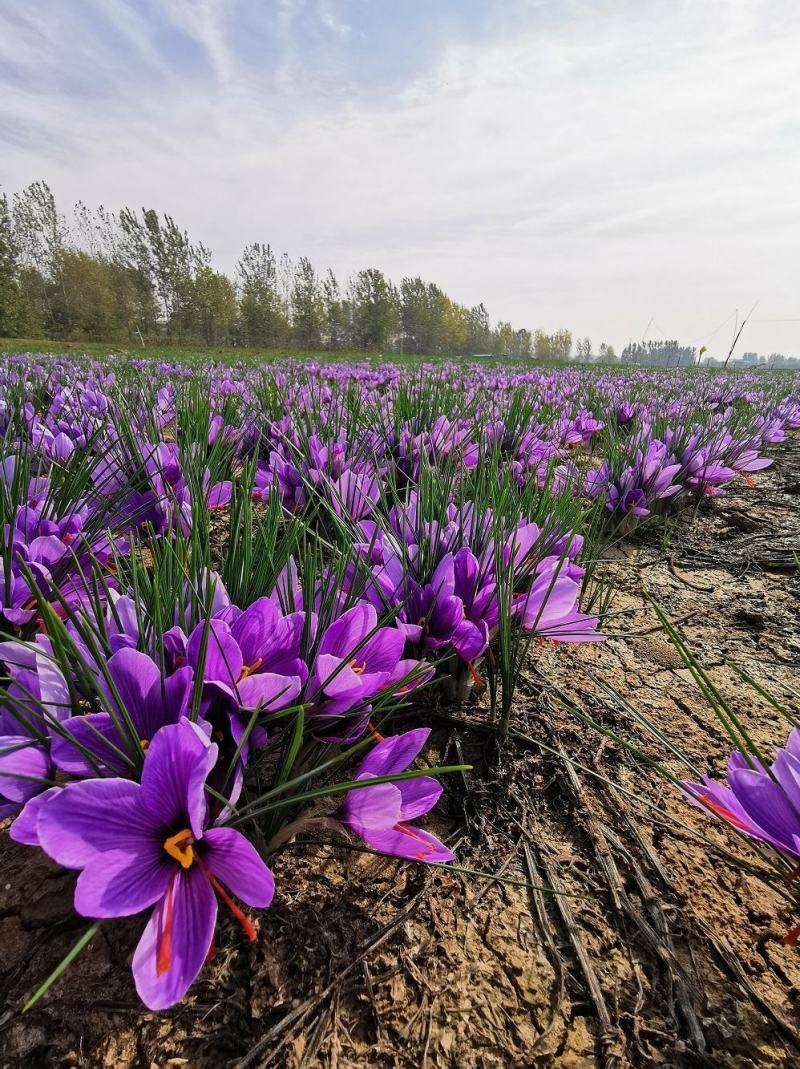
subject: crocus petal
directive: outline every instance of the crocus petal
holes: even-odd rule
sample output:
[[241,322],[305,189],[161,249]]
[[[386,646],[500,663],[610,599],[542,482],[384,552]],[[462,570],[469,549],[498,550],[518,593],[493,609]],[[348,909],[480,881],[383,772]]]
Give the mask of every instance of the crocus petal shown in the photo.
[[471,661],[484,652],[488,645],[489,634],[486,622],[481,620],[476,623],[464,618],[456,627],[452,637],[452,646],[464,661]]
[[454,567],[454,557],[449,553],[444,556],[435,569],[429,585],[433,592],[434,599],[438,602],[442,599],[453,596],[455,586]]
[[461,599],[453,595],[443,596],[438,597],[429,615],[429,625],[440,639],[451,640],[456,627],[465,619],[465,611],[464,604]]
[[217,902],[209,881],[198,865],[193,864],[188,870],[176,870],[173,882],[154,910],[135,951],[132,963],[132,970],[137,991],[144,1004],[152,1011],[167,1009],[182,999],[201,970],[212,941],[217,915]]
[[208,492],[207,499],[207,504],[208,508],[217,508],[222,507],[228,504],[232,495],[232,481],[226,480],[213,485]]
[[400,819],[402,801],[400,791],[396,785],[391,783],[385,783],[349,791],[345,797],[342,806],[342,821],[351,826],[359,835],[366,829],[387,829],[393,827]]
[[[130,754],[133,747],[132,741],[125,736],[121,738],[114,721],[108,713],[99,713],[68,718],[63,724],[65,735],[55,733],[51,742],[51,754],[53,762],[60,770],[77,777],[91,778],[106,770],[110,770],[117,774],[123,774],[132,768],[117,751]],[[85,756],[83,750],[88,751],[96,759],[96,766]]]
[[357,663],[365,663],[369,672],[388,672],[392,671],[403,652],[406,640],[405,633],[393,627],[385,627],[378,630],[353,656]]
[[251,906],[265,908],[269,906],[274,896],[274,880],[271,872],[254,847],[243,835],[231,828],[218,827],[207,830],[202,841],[202,861],[206,868],[240,900]]
[[29,544],[29,560],[43,565],[49,568],[58,562],[67,552],[65,544],[55,535],[45,535],[34,538]]
[[64,867],[82,869],[100,853],[124,850],[134,854],[148,852],[153,841],[154,832],[152,820],[141,804],[141,787],[137,784],[123,779],[96,779],[68,785],[42,806],[38,819],[38,838],[43,851]]
[[354,657],[354,650],[377,625],[377,613],[373,606],[364,601],[354,606],[328,627],[320,642],[319,653],[332,655],[340,659]]
[[162,843],[153,839],[149,849],[140,850],[134,855],[122,850],[104,853],[102,859],[87,866],[78,878],[75,890],[74,905],[77,912],[83,916],[97,918],[129,916],[148,908],[165,895],[176,870],[175,862],[166,854]]
[[251,664],[264,655],[267,642],[275,628],[279,617],[278,611],[273,602],[266,596],[258,599],[243,612],[231,626],[231,634],[239,645],[245,664]]
[[758,828],[762,829],[770,840],[781,849],[796,853],[792,837],[797,831],[799,821],[797,813],[789,802],[779,784],[774,782],[759,772],[743,769],[737,769],[732,772],[730,779],[731,788],[750,819]]
[[207,803],[204,784],[217,759],[218,749],[208,738],[200,727],[185,718],[175,725],[168,725],[156,733],[147,752],[141,778],[142,802],[155,819],[166,827],[180,830],[181,824],[190,826],[195,839],[201,838],[207,811]]
[[765,835],[754,824],[742,807],[730,788],[718,783],[709,777],[705,777],[703,784],[684,780],[682,784],[682,791],[693,805],[707,813],[710,811],[741,831],[756,838],[763,839]]
[[397,784],[401,794],[400,820],[404,823],[426,814],[436,805],[443,791],[441,784],[434,778],[426,776],[402,781]]
[[[108,662],[108,670],[122,701],[123,705],[133,724],[138,730],[149,691],[160,682],[160,670],[152,659],[145,654],[130,648],[124,648],[112,655]],[[139,737],[145,737],[142,731]]]
[[537,634],[544,638],[564,643],[579,643],[605,641],[605,636],[596,630],[599,624],[599,619],[575,611],[563,618],[550,620],[546,626],[537,627]]
[[369,831],[361,836],[373,849],[388,855],[431,863],[442,863],[454,860],[455,855],[442,844],[440,840],[431,834],[417,827],[399,824],[393,828],[385,831]]
[[356,778],[362,778],[366,775],[375,776],[382,776],[407,770],[423,748],[430,734],[430,728],[418,728],[399,735],[386,737],[375,746],[361,763],[357,771]]
[[187,715],[193,683],[193,673],[190,667],[184,666],[162,682],[160,676],[150,688],[143,708],[137,722],[143,740],[151,740],[158,730],[167,724],[174,724]]
[[260,708],[273,711],[286,708],[292,704],[298,696],[302,685],[299,676],[285,676],[267,672],[247,677],[238,684],[236,689],[240,705],[247,709]]
[[23,845],[40,846],[38,835],[38,817],[43,806],[63,789],[59,787],[52,787],[30,799],[12,824],[9,830],[9,835],[11,839]]
[[773,767],[773,772],[787,799],[797,814],[796,826],[794,830],[794,834],[800,834],[800,760],[790,752],[784,750],[779,752]]
[[329,654],[318,654],[315,664],[315,678],[325,695],[331,698],[347,698],[358,697],[362,690],[362,682],[360,676],[354,672],[348,662],[343,662],[339,657]]
[[219,620],[213,619],[208,627],[203,622],[197,625],[189,638],[187,646],[187,658],[192,667],[198,669],[204,636],[207,631],[205,660],[203,666],[203,677],[207,680],[216,680],[232,686],[242,673],[243,663],[242,653],[227,624]]
[[575,610],[579,592],[578,584],[565,576],[560,576],[554,579],[551,573],[545,573],[537,578],[525,603],[525,627],[534,629],[538,632],[546,629],[550,621],[560,619]]
[[0,796],[16,804],[23,804],[30,798],[43,790],[45,785],[42,781],[48,778],[50,771],[50,759],[46,750],[27,736],[6,735],[0,737]]

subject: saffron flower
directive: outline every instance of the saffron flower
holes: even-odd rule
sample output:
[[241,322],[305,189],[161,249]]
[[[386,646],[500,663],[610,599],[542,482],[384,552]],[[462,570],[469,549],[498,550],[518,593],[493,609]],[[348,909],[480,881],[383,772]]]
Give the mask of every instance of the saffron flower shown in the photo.
[[149,1010],[163,1010],[180,1001],[196,978],[212,946],[217,914],[217,894],[230,909],[252,941],[257,937],[255,927],[234,902],[231,894],[252,907],[268,907],[274,895],[274,877],[253,846],[235,829],[210,825],[205,783],[217,759],[217,749],[200,728],[185,719],[161,729],[150,742],[139,783],[117,778],[85,780],[65,787],[40,806],[37,823],[38,842],[55,862],[81,872],[76,884],[74,904],[79,915],[95,918],[123,917],[154,907],[133,957],[132,968],[137,991]]
[[[430,862],[450,862],[455,856],[434,835],[407,823],[431,811],[442,793],[442,786],[432,777],[420,777],[351,790],[345,796],[338,817],[340,823],[355,833],[376,851],[401,858]],[[400,735],[382,739],[361,763],[353,779],[361,781],[406,771],[421,751],[430,734],[430,729],[415,729]]]
[[[114,698],[104,679],[98,680],[112,711],[75,716],[65,720],[62,726],[64,733],[53,736],[51,748],[54,763],[63,771],[77,777],[93,777],[99,774],[126,775],[135,767],[134,760],[139,747],[145,749],[158,731],[167,724],[175,724],[187,713],[193,680],[192,669],[184,666],[163,681],[159,667],[148,655],[124,646],[108,659],[107,670],[121,702]],[[131,728],[137,737],[131,738]]]
[[574,643],[604,641],[605,636],[597,630],[599,619],[579,612],[580,585],[569,576],[558,558],[552,557],[543,559],[529,592],[514,596],[515,611],[524,629],[542,638],[554,641]]
[[800,859],[800,729],[794,729],[789,737],[785,748],[780,749],[769,773],[754,757],[749,761],[739,752],[731,753],[728,764],[728,787],[705,776],[703,783],[685,782],[683,788],[690,800],[700,808],[711,811],[749,837],[766,843],[794,859]]
[[324,702],[320,711],[330,715],[341,714],[360,705],[403,676],[399,668],[405,643],[404,633],[393,627],[378,627],[378,618],[374,607],[366,602],[359,602],[330,625],[323,634],[314,664],[310,692]]

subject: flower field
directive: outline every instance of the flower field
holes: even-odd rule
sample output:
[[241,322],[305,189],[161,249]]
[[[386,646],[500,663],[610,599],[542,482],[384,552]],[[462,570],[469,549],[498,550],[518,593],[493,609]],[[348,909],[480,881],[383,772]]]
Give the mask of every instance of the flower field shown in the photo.
[[800,735],[798,610],[800,377],[785,374],[439,363],[245,363],[15,354],[0,363],[2,555],[0,559],[0,773],[6,962],[0,970],[8,1064],[171,1065],[785,1065],[800,1060],[793,1019],[800,982]]

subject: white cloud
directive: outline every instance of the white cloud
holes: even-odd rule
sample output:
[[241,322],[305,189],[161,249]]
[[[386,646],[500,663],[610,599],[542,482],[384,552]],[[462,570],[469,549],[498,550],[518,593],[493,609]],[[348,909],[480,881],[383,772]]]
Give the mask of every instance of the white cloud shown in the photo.
[[[44,176],[64,203],[147,204],[171,212],[230,269],[246,240],[260,239],[344,274],[362,265],[382,266],[391,276],[422,273],[465,302],[484,300],[495,317],[552,329],[562,325],[619,344],[641,333],[652,315],[665,332],[698,345],[734,309],[760,300],[758,319],[799,318],[800,176],[800,13],[793,0],[568,4],[553,6],[502,4],[489,39],[443,41],[436,66],[395,93],[359,88],[346,49],[357,20],[329,1],[312,6],[286,0],[268,28],[277,57],[255,71],[236,58],[230,4],[169,0],[167,14],[205,50],[210,76],[203,80],[165,71],[146,26],[117,0],[103,5],[153,79],[131,76],[130,64],[113,68],[98,46],[82,41],[81,50],[110,80],[106,93],[84,98],[36,76],[28,30],[15,30],[31,77],[4,91],[0,117],[17,135],[3,152],[2,179],[8,189]],[[741,339],[747,347],[800,353],[800,323],[752,324]],[[56,32],[38,19],[47,63],[66,62],[71,40],[62,21]],[[313,16],[329,35],[330,45],[305,56],[295,22]]]

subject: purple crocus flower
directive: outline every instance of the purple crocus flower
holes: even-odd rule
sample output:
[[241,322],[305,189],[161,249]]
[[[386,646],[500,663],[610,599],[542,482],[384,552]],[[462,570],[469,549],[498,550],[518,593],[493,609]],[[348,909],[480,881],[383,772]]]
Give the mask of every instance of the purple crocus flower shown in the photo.
[[0,819],[17,813],[45,789],[53,771],[50,749],[50,738],[53,727],[61,721],[69,707],[69,692],[66,680],[52,658],[52,652],[47,639],[41,638],[36,645],[17,642],[0,642],[0,658],[5,661],[11,679],[7,687],[9,709],[0,709]]
[[579,611],[579,600],[580,586],[562,570],[562,563],[558,558],[552,557],[542,560],[533,584],[527,593],[515,595],[515,610],[525,630],[531,631],[541,638],[557,642],[583,642],[604,641],[605,636],[597,631],[598,618],[586,615]]
[[[452,553],[448,553],[439,562],[429,582],[423,586],[414,583],[407,604],[407,615],[409,623],[402,625],[411,642],[421,641],[425,648],[437,650],[451,646],[466,661],[472,660],[486,648],[487,640],[486,628],[478,624],[479,612],[475,620],[467,619],[464,601],[456,594],[456,580],[455,561]],[[465,594],[469,588],[467,562],[462,560],[464,567],[459,569],[460,588]]]
[[[297,656],[293,642],[297,638],[297,649],[302,631],[302,620],[286,623],[270,599],[262,598],[237,617],[231,625],[219,618],[199,623],[192,632],[187,643],[187,661],[199,671],[204,639],[206,649],[202,669],[204,681],[223,692],[239,706],[249,709],[259,707],[272,711],[288,707],[299,694],[307,669]],[[275,647],[271,649],[271,639],[275,636]]]
[[[345,795],[338,817],[339,821],[379,852],[398,857],[429,862],[450,862],[455,856],[434,835],[408,823],[430,811],[437,802],[442,792],[441,786],[433,777],[421,777],[352,790]],[[429,736],[431,729],[416,729],[400,735],[382,739],[360,764],[354,779],[360,781],[406,771],[421,751]]]
[[608,488],[606,498],[606,507],[611,511],[619,510],[623,513],[640,517],[650,516],[650,511],[647,507],[647,498],[642,488],[633,488],[621,491],[612,483]]
[[234,913],[252,940],[257,931],[231,899],[229,892],[250,906],[267,907],[275,893],[272,874],[251,844],[235,829],[209,825],[205,781],[217,759],[217,749],[197,726],[184,719],[157,732],[148,748],[140,783],[116,778],[85,780],[58,791],[40,806],[37,823],[38,841],[45,852],[60,865],[80,871],[75,891],[75,910],[84,917],[103,918],[129,916],[155,906],[135,952],[132,967],[138,993],[150,1010],[167,1009],[182,998],[200,971],[212,944],[217,915],[216,892]]
[[[129,774],[134,766],[134,756],[139,748],[147,750],[149,743],[163,726],[177,723],[188,711],[193,679],[192,668],[184,667],[165,679],[156,663],[147,655],[130,648],[121,648],[108,660],[107,670],[119,695],[120,703],[113,696],[103,676],[97,680],[112,712],[93,713],[71,717],[63,722],[64,735],[58,734],[53,739],[51,749],[54,763],[63,771],[77,777],[93,777],[99,774],[116,775]],[[131,738],[126,716],[137,737]],[[93,761],[85,755],[87,750]]]
[[398,682],[416,666],[418,662],[401,659],[405,643],[405,633],[396,627],[379,627],[376,609],[368,602],[359,602],[332,623],[322,635],[308,687],[308,694],[318,705],[318,712],[326,716],[340,716],[357,709],[360,715],[347,728],[347,741],[361,733],[365,726],[371,698]]
[[331,482],[329,492],[333,509],[338,516],[344,516],[356,521],[362,519],[373,511],[374,507],[380,496],[380,489],[378,481],[373,475],[365,473],[357,473],[347,468],[339,478]]
[[749,761],[739,752],[732,753],[729,759],[727,787],[707,777],[702,784],[687,781],[683,786],[690,799],[701,808],[709,810],[750,837],[766,843],[796,860],[800,860],[800,729],[794,729],[787,740],[786,748],[780,749],[769,773],[754,757]]

